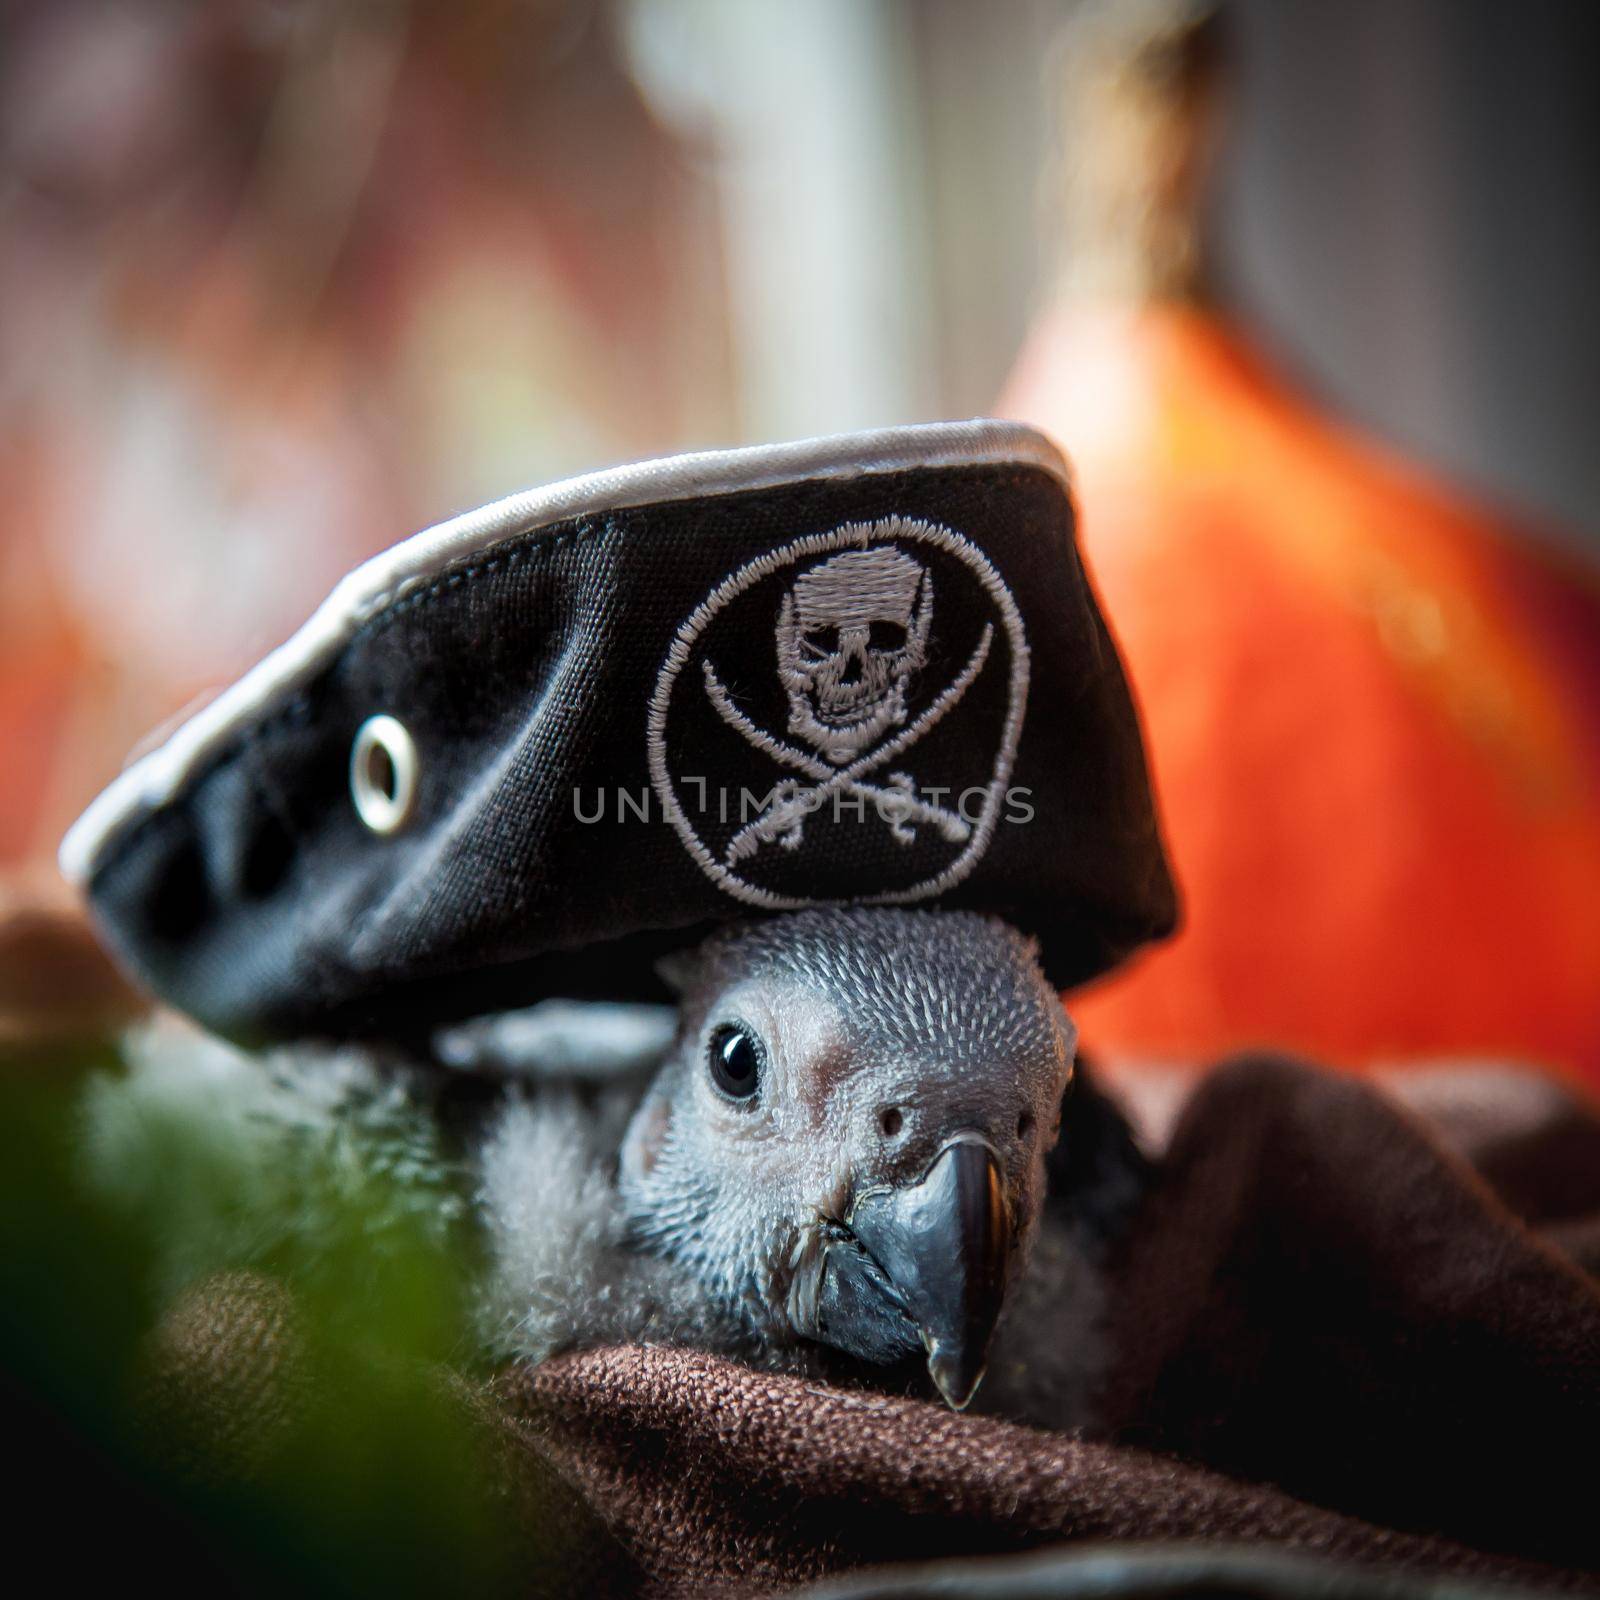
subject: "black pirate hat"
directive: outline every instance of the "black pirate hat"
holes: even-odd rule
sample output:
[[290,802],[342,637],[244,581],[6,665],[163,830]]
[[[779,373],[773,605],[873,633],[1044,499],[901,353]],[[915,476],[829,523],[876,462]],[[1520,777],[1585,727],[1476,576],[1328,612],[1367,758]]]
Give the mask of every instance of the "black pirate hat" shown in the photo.
[[1023,426],[974,421],[623,466],[502,501],[411,538],[352,573],[296,635],[116,781],[68,834],[61,856],[121,958],[159,995],[221,1032],[252,1039],[310,1033],[398,1033],[555,993],[646,995],[660,954],[726,920],[832,901],[977,907],[1000,914],[1039,939],[1046,971],[1063,987],[1098,973],[1173,925],[1174,904],[1128,689],[1075,547],[1066,469],[1054,446]]

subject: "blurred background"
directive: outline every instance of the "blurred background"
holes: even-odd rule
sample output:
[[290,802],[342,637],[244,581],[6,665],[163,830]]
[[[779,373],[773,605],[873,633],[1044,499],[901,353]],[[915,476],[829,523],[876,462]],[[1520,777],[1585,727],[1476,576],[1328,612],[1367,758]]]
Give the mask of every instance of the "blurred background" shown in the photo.
[[[627,457],[997,411],[1046,428],[1073,460],[1082,544],[1137,694],[1186,921],[1176,938],[1070,1002],[1086,1045],[1151,1127],[1197,1065],[1254,1043],[1291,1048],[1427,1097],[1431,1062],[1528,1063],[1600,1093],[1600,8],[1579,0],[337,0],[0,0],[0,1408],[25,1473],[20,1531],[88,1505],[96,1538],[51,1543],[52,1572],[94,1563],[207,1576],[230,1593],[475,1593],[608,1560],[609,1536],[556,1483],[528,1482],[511,1498],[438,1370],[461,1363],[475,1240],[439,1195],[396,1180],[439,1154],[328,1122],[287,1145],[229,1099],[196,1110],[162,1071],[214,1046],[124,1026],[145,1007],[109,966],[53,865],[60,834],[142,739],[291,632],[349,566],[410,532],[499,495]],[[1527,1131],[1477,1076],[1470,1109],[1515,1146]],[[232,1056],[240,1080],[268,1092],[272,1073]]]
[[807,0],[0,0],[0,859],[14,883],[43,883],[60,833],[149,730],[285,637],[349,565],[411,531],[500,494],[626,457],[1004,409],[1054,432],[1078,468],[1084,540],[1142,702],[1189,921],[1178,941],[1083,1003],[1087,1037],[1117,1055],[1172,1060],[1270,1039],[1354,1064],[1444,1052],[1528,1057],[1600,1081],[1600,449],[1600,10],[1579,0],[1234,0],[1215,14],[1168,0]]

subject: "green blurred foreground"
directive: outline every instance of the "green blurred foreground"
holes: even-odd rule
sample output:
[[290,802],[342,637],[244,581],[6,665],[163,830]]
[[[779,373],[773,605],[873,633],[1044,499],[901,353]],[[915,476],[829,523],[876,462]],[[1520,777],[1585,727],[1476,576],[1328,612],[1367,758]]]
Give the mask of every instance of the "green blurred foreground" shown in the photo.
[[[23,1491],[13,1527],[45,1540],[58,1579],[92,1566],[125,1576],[202,1577],[233,1592],[420,1593],[559,1586],[562,1547],[585,1536],[568,1515],[529,1529],[526,1503],[515,1518],[471,1403],[470,1249],[447,1164],[421,1128],[386,1124],[385,1138],[363,1138],[342,1121],[267,1128],[248,1109],[140,1088],[116,1046],[68,1053],[13,1052],[0,1058],[0,1367],[13,1467]],[[81,1534],[61,1538],[64,1511]]]

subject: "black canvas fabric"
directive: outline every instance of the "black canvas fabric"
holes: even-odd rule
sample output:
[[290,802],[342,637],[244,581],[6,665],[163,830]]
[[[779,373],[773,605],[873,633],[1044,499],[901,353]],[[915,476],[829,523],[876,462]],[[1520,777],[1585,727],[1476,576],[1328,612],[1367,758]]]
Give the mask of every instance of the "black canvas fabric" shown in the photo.
[[[652,994],[657,956],[718,923],[816,900],[883,900],[989,909],[1039,937],[1048,974],[1062,986],[1100,972],[1173,924],[1174,906],[1128,688],[1075,546],[1070,497],[1034,449],[967,462],[821,472],[710,495],[683,492],[502,531],[367,616],[315,671],[271,694],[168,797],[115,818],[94,849],[87,887],[102,932],[143,983],[216,1030],[249,1040],[308,1033],[393,1034],[554,993]],[[816,727],[799,727],[780,668],[784,645],[839,655],[845,627],[802,629],[844,605],[856,623],[875,606],[910,619],[872,624],[873,666],[859,635],[844,676],[870,674],[899,650],[899,709],[859,751],[830,750]],[[352,739],[373,714],[396,716],[412,734],[421,770],[413,816],[396,834],[376,835],[358,817],[349,793]],[[867,769],[807,815],[803,806],[863,754]]]

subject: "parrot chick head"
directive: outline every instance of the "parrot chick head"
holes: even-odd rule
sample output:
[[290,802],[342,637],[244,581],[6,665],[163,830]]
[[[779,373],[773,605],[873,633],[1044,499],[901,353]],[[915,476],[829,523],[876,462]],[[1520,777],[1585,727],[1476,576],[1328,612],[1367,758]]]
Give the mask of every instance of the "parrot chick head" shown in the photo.
[[965,912],[841,908],[804,911],[717,935],[670,974],[683,990],[677,1044],[641,1104],[624,1141],[619,1179],[630,1232],[640,1244],[688,1267],[715,1303],[769,1349],[815,1342],[877,1366],[925,1355],[932,1380],[949,1404],[962,1409],[976,1390],[1007,1291],[1024,1262],[1044,1202],[1045,1172],[1074,1058],[1075,1030],[1040,970],[1031,943],[998,919]]

